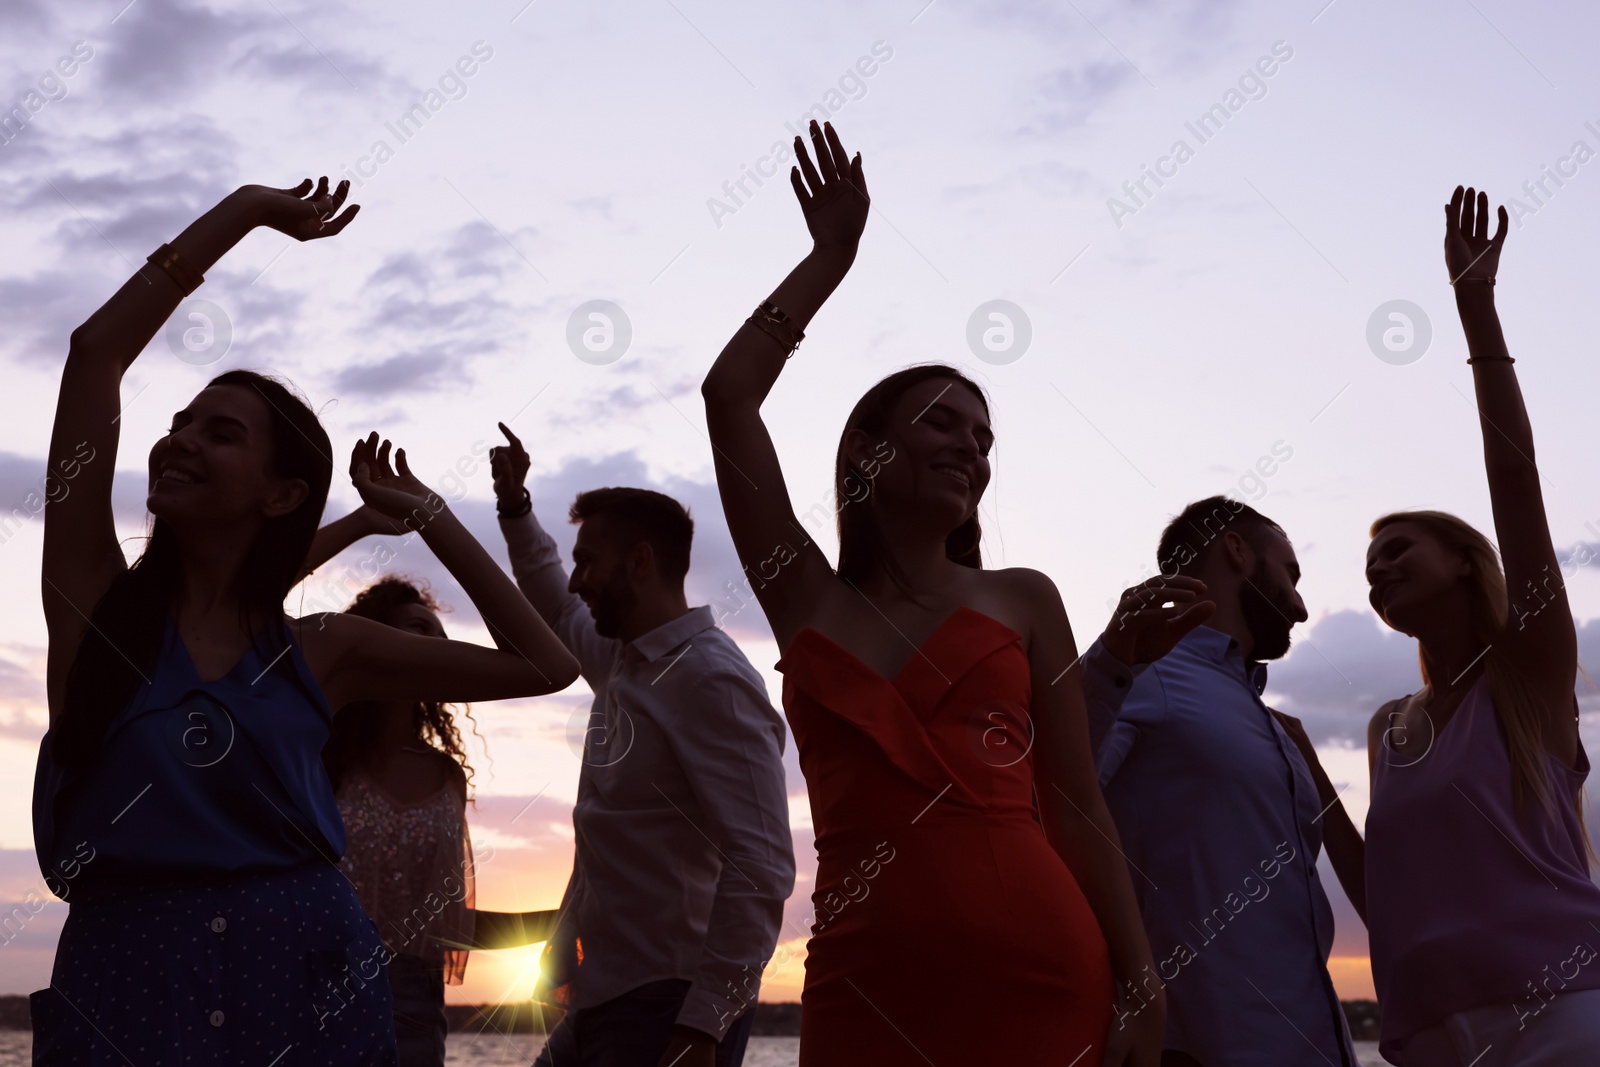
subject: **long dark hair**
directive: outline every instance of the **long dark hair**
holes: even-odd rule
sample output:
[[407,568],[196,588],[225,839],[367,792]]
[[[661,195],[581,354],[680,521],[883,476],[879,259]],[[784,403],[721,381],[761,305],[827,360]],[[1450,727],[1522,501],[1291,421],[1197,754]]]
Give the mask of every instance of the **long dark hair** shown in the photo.
[[[872,479],[850,462],[845,445],[850,431],[858,429],[877,437],[886,432],[894,406],[905,393],[922,382],[940,378],[949,379],[972,391],[988,413],[988,401],[980,386],[950,365],[932,363],[913,366],[893,373],[876,383],[859,399],[846,420],[835,460],[835,484],[839,546],[838,575],[856,586],[869,576],[874,566],[881,566],[897,587],[909,593],[903,571],[890,555],[882,530],[872,510]],[[981,531],[977,510],[946,537],[946,554],[953,562],[981,570]],[[851,506],[866,499],[870,507]]]
[[[373,740],[380,735],[381,717],[389,713],[389,705],[382,702],[358,702],[341,709],[335,719],[331,735],[323,753],[323,761],[333,787],[338,790],[350,768],[365,764],[371,752]],[[438,614],[442,607],[428,590],[403,577],[391,576],[379,580],[358,593],[345,612],[394,626],[397,610],[416,603]],[[452,759],[464,771],[469,794],[474,776],[450,705],[435,701],[418,701],[413,706],[413,727],[419,739]],[[476,732],[476,725],[467,706],[462,704],[462,712]]]
[[[83,769],[93,764],[101,749],[107,727],[145,682],[160,652],[167,616],[177,602],[182,573],[180,548],[175,531],[162,519],[152,518],[144,553],[115,579],[96,605],[67,677],[64,713],[52,730],[52,756],[65,768]],[[283,381],[251,371],[232,370],[213,378],[206,387],[231,386],[253,389],[270,408],[270,467],[275,476],[305,480],[310,490],[296,510],[264,521],[239,571],[241,628],[248,632],[254,617],[281,618],[284,601],[302,569],[321,518],[332,477],[332,446],[314,411]],[[270,659],[283,651],[282,627],[269,625],[256,637],[256,647]],[[293,677],[294,666],[284,657],[272,668]]]

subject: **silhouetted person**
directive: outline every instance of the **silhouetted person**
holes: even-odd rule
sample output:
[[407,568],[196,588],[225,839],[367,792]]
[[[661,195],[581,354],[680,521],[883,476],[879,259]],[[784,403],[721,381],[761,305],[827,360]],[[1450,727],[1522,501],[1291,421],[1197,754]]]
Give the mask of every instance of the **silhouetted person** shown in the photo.
[[[1114,978],[1135,979],[1152,961],[1111,822],[1093,776],[1072,632],[1055,585],[1037,570],[983,570],[977,510],[990,477],[991,416],[981,390],[952,366],[920,366],[892,374],[867,390],[846,419],[834,466],[841,553],[836,570],[798,524],[761,410],[804,329],[852,265],[869,210],[860,156],[849,157],[833,128],[810,125],[815,165],[798,136],[792,180],[814,247],[729,341],[702,385],[719,489],[736,548],[781,649],[785,706],[808,785],[818,851],[815,921],[807,951],[800,1052],[801,1067],[924,1062],[1155,1064],[1162,1026],[1161,997],[1127,1029],[1113,1025]],[[959,995],[966,981],[977,981],[982,1011],[972,1011]]]
[[1281,527],[1240,501],[1218,496],[1191,503],[1163,530],[1158,549],[1159,576],[1124,592],[1117,614],[1085,656],[1085,683],[1100,780],[1120,833],[1157,964],[1147,984],[1167,988],[1166,1064],[1212,1067],[1355,1066],[1341,1004],[1326,967],[1334,936],[1332,911],[1315,866],[1324,837],[1357,836],[1341,805],[1325,806],[1312,771],[1290,733],[1297,725],[1262,703],[1269,662],[1288,652],[1292,626],[1308,617],[1296,587],[1301,572],[1292,546]]
[[282,606],[307,557],[332,478],[332,446],[310,407],[279,381],[244,370],[218,375],[181,410],[148,455],[151,534],[140,558],[128,567],[113,526],[111,486],[120,433],[119,384],[128,367],[213,263],[258,225],[304,240],[339,233],[357,209],[335,217],[348,189],[308,181],[291,190],[241,187],[163,247],[71,336],[49,453],[51,475],[72,482],[46,506],[43,570],[50,727],[41,745],[34,797],[35,849],[48,882],[71,899],[48,988],[31,995],[35,1062],[266,1063],[391,1064],[396,1054],[383,946],[337,863],[344,846],[343,825],[321,759],[335,709],[366,699],[493,699],[555,692],[577,678],[577,663],[446,506],[373,436],[357,444],[350,464],[357,489],[372,508],[416,530],[467,592],[503,648],[421,637],[350,615],[287,618]]
[[516,582],[576,657],[595,696],[588,722],[574,812],[575,864],[545,958],[542,978],[569,1009],[536,1061],[539,1066],[736,1067],[742,1061],[763,969],[772,955],[795,873],[782,759],[783,722],[767,700],[764,682],[705,606],[689,608],[684,592],[694,525],[683,505],[663,494],[639,488],[602,488],[578,494],[567,517],[578,526],[570,579],[554,542],[535,518],[524,482],[531,461],[517,438],[502,424],[509,443],[490,452],[501,524]]
[[1457,187],[1447,210],[1445,258],[1472,365],[1491,506],[1499,547],[1461,519],[1439,511],[1392,512],[1373,523],[1366,568],[1372,606],[1387,625],[1418,640],[1423,689],[1379,708],[1367,733],[1372,782],[1364,857],[1365,897],[1374,979],[1382,1016],[1380,1052],[1403,1067],[1508,1067],[1593,1064],[1600,1054],[1600,889],[1592,880],[1581,793],[1590,765],[1577,731],[1577,636],[1546,516],[1531,427],[1494,305],[1494,283],[1508,220],[1503,206],[1491,239],[1487,195]]

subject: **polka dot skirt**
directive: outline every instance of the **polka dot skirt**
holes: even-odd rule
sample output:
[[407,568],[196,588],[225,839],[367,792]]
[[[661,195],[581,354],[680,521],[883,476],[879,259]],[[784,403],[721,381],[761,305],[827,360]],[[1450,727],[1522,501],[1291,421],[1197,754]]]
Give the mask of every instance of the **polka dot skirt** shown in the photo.
[[396,1059],[391,997],[386,974],[387,952],[345,878],[334,867],[316,866],[285,872],[240,876],[200,886],[137,892],[72,904],[58,946],[50,988],[31,994],[35,1065],[210,1065],[274,1067],[395,1065]]

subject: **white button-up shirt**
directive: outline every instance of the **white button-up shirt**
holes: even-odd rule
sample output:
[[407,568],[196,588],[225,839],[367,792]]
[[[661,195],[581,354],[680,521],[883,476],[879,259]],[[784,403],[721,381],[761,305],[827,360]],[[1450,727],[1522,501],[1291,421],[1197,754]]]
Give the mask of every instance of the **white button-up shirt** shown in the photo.
[[649,982],[679,977],[692,983],[676,1022],[718,1037],[756,1000],[760,976],[776,945],[784,902],[793,890],[795,871],[782,763],[784,723],[767,698],[764,682],[730,637],[715,626],[710,607],[701,606],[627,643],[598,635],[586,605],[572,593],[554,541],[531,515],[500,520],[516,580],[524,594],[579,661],[583,676],[594,692],[574,813],[575,861],[547,958],[551,984],[570,982],[571,1008],[595,1006]]

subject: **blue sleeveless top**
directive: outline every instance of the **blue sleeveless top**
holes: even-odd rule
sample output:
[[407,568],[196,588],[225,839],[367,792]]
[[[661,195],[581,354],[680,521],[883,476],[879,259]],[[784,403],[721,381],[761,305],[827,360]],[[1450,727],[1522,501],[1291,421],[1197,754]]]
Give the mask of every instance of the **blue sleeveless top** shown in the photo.
[[146,673],[149,680],[110,724],[99,760],[86,772],[63,769],[52,759],[50,733],[42,740],[34,785],[33,814],[36,854],[47,885],[59,898],[76,900],[135,889],[212,881],[231,874],[286,870],[317,863],[337,864],[345,848],[344,825],[320,757],[331,729],[331,709],[282,617],[275,620],[282,644],[274,660],[253,645],[224,677],[202,681],[177,630],[175,615],[169,614],[159,656]]

